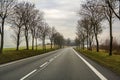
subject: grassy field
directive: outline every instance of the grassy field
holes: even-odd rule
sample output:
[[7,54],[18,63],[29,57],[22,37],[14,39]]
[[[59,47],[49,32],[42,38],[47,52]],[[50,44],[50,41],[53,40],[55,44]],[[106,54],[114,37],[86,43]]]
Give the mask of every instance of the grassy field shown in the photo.
[[38,55],[51,51],[58,49],[56,48],[50,49],[50,47],[47,47],[46,51],[43,51],[41,47],[38,48],[38,50],[30,50],[32,49],[28,50],[24,50],[26,49],[23,47],[21,47],[19,51],[16,51],[15,48],[6,48],[4,49],[2,54],[0,54],[0,64],[8,63],[9,62],[21,59],[29,57]]
[[[4,51],[9,50],[16,50],[16,48],[4,48]],[[25,50],[26,47],[24,46],[20,47],[19,46],[19,50]],[[42,49],[42,46],[37,46],[38,50]],[[50,45],[46,45],[46,48],[51,48],[51,46]],[[29,49],[32,49],[32,46],[29,46]],[[36,49],[36,47],[33,48]]]
[[109,56],[108,53],[107,53],[104,51],[97,52],[95,51],[82,50],[78,50],[76,51],[80,52],[91,59],[106,67],[110,69],[114,72],[118,74],[119,76],[120,74],[120,55],[115,55]]

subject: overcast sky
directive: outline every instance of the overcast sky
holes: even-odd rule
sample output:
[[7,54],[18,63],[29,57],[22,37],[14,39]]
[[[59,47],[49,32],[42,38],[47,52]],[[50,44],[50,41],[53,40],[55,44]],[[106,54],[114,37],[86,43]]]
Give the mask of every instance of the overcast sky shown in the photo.
[[[78,14],[77,13],[80,8],[80,4],[85,0],[17,0],[20,1],[27,1],[31,2],[35,4],[37,9],[41,10],[46,14],[44,15],[45,17],[46,22],[52,27],[53,25],[58,31],[59,32],[63,34],[65,38],[70,38],[74,40],[74,39],[76,35],[75,32],[76,34],[76,29],[77,21],[79,18]],[[104,33],[100,34],[99,39],[100,37],[100,41],[104,40],[105,38],[109,38],[109,30],[107,26],[108,25],[105,21],[104,23],[104,27],[105,27],[103,32]],[[118,23],[120,23],[120,22],[116,20],[115,22],[114,20],[114,28],[113,30],[114,36],[120,37],[119,34],[120,36],[120,29]],[[6,33],[8,33],[4,36],[6,36],[5,39],[6,41],[5,46],[9,46],[13,45],[9,36],[10,36],[10,31],[9,27],[4,28],[6,29]]]

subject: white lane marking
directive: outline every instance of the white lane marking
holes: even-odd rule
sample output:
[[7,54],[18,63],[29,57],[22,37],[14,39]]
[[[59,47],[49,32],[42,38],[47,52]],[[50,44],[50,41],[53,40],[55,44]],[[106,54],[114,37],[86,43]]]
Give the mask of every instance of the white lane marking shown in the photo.
[[52,62],[54,59],[55,58],[52,58],[48,61]]
[[96,69],[89,63],[82,57],[73,49],[73,50],[78,57],[83,61],[84,61],[87,66],[98,76],[101,80],[109,80],[105,77]]
[[56,58],[57,58],[57,56],[53,57]]
[[62,54],[58,54],[58,55],[53,58],[56,58],[58,57]]
[[62,54],[58,54],[60,55],[55,56],[48,61],[50,62],[46,62],[39,67],[42,67],[49,64],[51,62],[56,58],[60,56]]
[[30,72],[30,73],[26,75],[22,78],[19,80],[23,80],[38,70],[36,69]]
[[[43,69],[50,63],[54,60],[54,58],[51,58],[49,61],[51,62],[46,62],[39,67],[43,67],[41,70]],[[30,76],[29,76],[38,70],[36,69],[30,72],[30,73],[23,77],[20,80],[23,80]],[[61,54],[58,55],[54,57],[56,58],[61,55]],[[46,65],[46,66],[45,65]],[[45,67],[44,66],[45,66]]]
[[48,64],[48,62],[46,62],[39,67],[42,67]]
[[[39,67],[44,67],[43,69],[52,62],[55,58],[59,57],[61,54],[58,55],[57,56],[55,56],[49,60],[49,62],[46,62]],[[45,66],[45,67],[44,67]]]

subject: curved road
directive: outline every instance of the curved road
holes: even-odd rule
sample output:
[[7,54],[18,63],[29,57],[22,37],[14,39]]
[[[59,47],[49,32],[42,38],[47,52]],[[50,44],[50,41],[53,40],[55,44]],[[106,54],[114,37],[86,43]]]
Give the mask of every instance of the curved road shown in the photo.
[[0,80],[120,80],[120,77],[114,74],[114,73],[107,69],[103,67],[91,60],[87,58],[81,54],[79,54],[71,48],[66,48],[62,49],[54,51],[48,53],[33,57],[25,59],[24,59],[10,63],[2,65],[0,65]]

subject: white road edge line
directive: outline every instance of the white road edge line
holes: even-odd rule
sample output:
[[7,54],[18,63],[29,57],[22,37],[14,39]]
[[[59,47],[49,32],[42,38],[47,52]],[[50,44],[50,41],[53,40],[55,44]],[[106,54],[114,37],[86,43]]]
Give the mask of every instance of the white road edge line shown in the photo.
[[21,80],[23,80],[38,70],[36,69],[32,71],[28,74],[20,79]]
[[39,67],[42,67],[48,64],[48,62],[46,62]]
[[105,77],[96,69],[89,63],[82,57],[73,49],[73,50],[78,57],[83,61],[84,61],[87,66],[98,76],[101,80],[109,80]]

